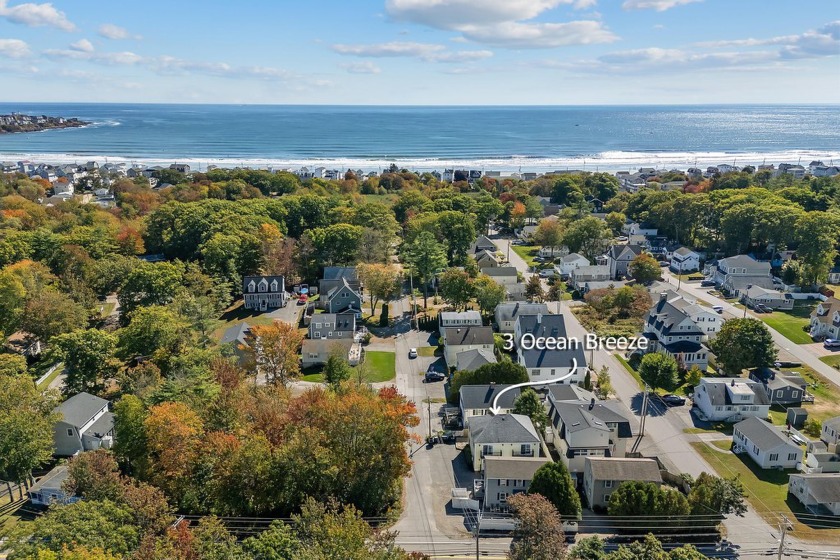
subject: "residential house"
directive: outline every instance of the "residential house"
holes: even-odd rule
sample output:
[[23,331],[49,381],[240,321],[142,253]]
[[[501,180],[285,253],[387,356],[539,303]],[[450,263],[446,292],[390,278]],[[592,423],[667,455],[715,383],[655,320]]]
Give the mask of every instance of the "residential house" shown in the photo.
[[590,509],[600,509],[608,507],[611,494],[624,482],[649,482],[661,487],[662,481],[661,473],[658,464],[654,459],[636,458],[611,459],[595,457],[586,457],[584,462],[583,479],[583,487]]
[[483,325],[482,317],[479,311],[473,310],[469,310],[461,312],[441,312],[438,316],[440,336],[445,336],[446,330],[450,328],[472,327],[475,326],[479,327]]
[[538,314],[549,315],[549,309],[547,305],[543,303],[533,303],[511,302],[509,303],[503,303],[497,306],[494,313],[495,323],[500,333],[514,333],[515,329],[515,325],[519,315],[536,315]]
[[530,241],[533,237],[536,232],[538,225],[525,225],[520,229],[515,232],[518,238],[524,241]]
[[569,249],[564,245],[559,246],[544,246],[539,249],[538,255],[543,258],[554,258],[563,257],[569,254]]
[[567,278],[571,275],[573,271],[582,267],[587,267],[591,265],[590,261],[583,256],[577,253],[571,253],[562,257],[559,263],[555,265],[555,273],[562,278]]
[[650,342],[648,351],[659,352],[669,355],[688,368],[695,365],[702,370],[706,370],[708,366],[708,351],[702,343],[707,339],[707,335],[685,311],[668,301],[667,293],[663,293],[649,312],[643,328],[643,334]]
[[362,297],[360,293],[354,289],[352,283],[346,278],[341,278],[337,285],[329,289],[326,293],[321,292],[320,297],[324,310],[329,313],[351,313],[355,314],[357,318],[361,318]]
[[810,335],[814,338],[825,338],[840,339],[840,300],[836,297],[831,297],[823,301],[819,302],[810,316]]
[[67,504],[76,502],[80,499],[65,490],[64,485],[69,476],[68,465],[60,465],[55,467],[45,475],[38,479],[38,481],[28,489],[27,493],[33,505],[48,507],[55,504]]
[[283,276],[261,276],[245,276],[243,279],[243,288],[244,308],[262,311],[284,307],[286,305],[287,295],[285,291],[285,284]]
[[230,345],[239,363],[242,364],[248,359],[248,349],[251,343],[250,325],[243,321],[232,326],[225,331],[220,341],[220,345]]
[[835,416],[837,417],[830,418],[824,421],[821,429],[820,440],[824,442],[828,445],[836,445],[840,444],[840,416]]
[[831,452],[827,450],[810,450],[810,447],[802,463],[798,467],[799,470],[807,474],[824,473],[840,473],[840,456],[835,447],[835,451]]
[[473,253],[477,253],[483,251],[496,252],[498,249],[494,242],[484,235],[479,235],[473,247]]
[[749,417],[765,418],[769,415],[770,402],[762,384],[741,378],[712,378],[704,377],[696,387],[694,392],[693,401],[706,420],[713,422],[736,422]]
[[502,260],[494,252],[483,250],[475,254],[476,263],[479,269],[497,267],[502,266]]
[[[552,314],[546,315],[539,313],[534,315],[519,315],[514,328],[514,342],[517,354],[516,362],[526,368],[530,381],[546,381],[560,378],[572,373],[571,377],[557,382],[567,384],[575,384],[583,381],[587,368],[587,363],[582,344],[568,338],[563,314]],[[551,338],[560,342],[564,347],[549,348],[543,345],[542,350],[534,344],[523,344],[523,337],[528,336],[534,340]]]
[[610,279],[621,279],[627,276],[630,263],[639,255],[644,251],[643,247],[636,245],[612,245],[607,252],[608,264],[610,271]]
[[458,369],[459,367],[457,356],[466,351],[476,349],[480,349],[493,352],[494,348],[494,339],[492,327],[471,327],[451,328],[447,329],[444,337],[444,356],[448,367]]
[[516,284],[510,285],[505,286],[506,292],[506,301],[511,302],[527,302],[530,300],[526,295],[526,291],[527,285],[524,283],[520,283]]
[[601,281],[609,281],[611,277],[609,265],[591,265],[587,266],[581,266],[571,271],[570,276],[570,283],[576,291],[583,292],[586,282]]
[[481,273],[486,275],[498,283],[506,287],[514,285],[518,283],[518,272],[516,268],[512,266],[500,266],[498,267],[482,268]]
[[539,457],[541,441],[537,432],[528,416],[516,414],[472,416],[467,422],[473,470],[479,472],[484,470],[484,457]]
[[774,468],[794,469],[804,456],[801,448],[790,440],[776,427],[764,420],[756,417],[751,417],[735,424],[733,430],[734,453],[747,453],[754,462],[763,469]]
[[345,284],[344,279],[354,291],[361,292],[361,286],[356,267],[338,267],[330,266],[324,268],[323,274],[318,287],[321,297],[335,287],[343,287]]
[[767,262],[760,262],[747,255],[738,255],[718,260],[712,271],[713,279],[717,285],[736,296],[750,285],[758,285],[769,289],[773,287],[771,276],[771,265]]
[[721,316],[708,307],[698,305],[696,301],[685,298],[668,290],[668,302],[674,307],[686,315],[697,325],[698,329],[705,333],[706,337],[710,339],[715,337],[723,324],[723,320]]
[[183,174],[189,174],[191,169],[189,164],[185,164],[174,163],[169,166],[169,170],[173,170]]
[[499,414],[509,414],[513,407],[515,400],[519,397],[521,390],[518,386],[506,391],[504,391],[514,385],[502,384],[492,384],[488,385],[465,385],[460,388],[459,397],[459,406],[464,424],[473,416],[482,416],[486,414],[490,414],[490,410],[497,395],[500,395],[497,404],[500,410]]
[[456,362],[460,371],[473,371],[484,365],[497,363],[496,357],[493,351],[482,349],[473,349],[458,353],[456,356]]
[[655,237],[658,233],[658,229],[656,228],[634,222],[629,222],[622,227],[622,233],[627,236],[636,235],[641,235],[647,237]]
[[356,329],[356,317],[354,313],[317,313],[312,316],[310,321],[308,334],[310,339],[353,339]]
[[352,351],[355,344],[352,338],[331,338],[333,339],[324,338],[320,339],[307,339],[303,341],[301,349],[301,365],[305,368],[325,364],[333,352],[335,352],[348,357],[348,361],[352,364],[354,361],[350,357]]
[[670,269],[680,274],[694,272],[700,270],[700,254],[685,247],[681,247],[672,253],[670,261]]
[[809,512],[818,515],[829,515],[836,516],[840,515],[840,473],[831,473],[829,474],[792,474],[789,478],[788,492],[803,504]]
[[777,370],[770,368],[755,368],[750,371],[749,378],[752,380],[762,384],[769,400],[771,405],[776,404],[785,407],[801,405],[806,396],[807,383],[802,377],[796,374],[785,374]]
[[762,305],[771,309],[778,310],[789,310],[794,308],[794,300],[791,294],[787,293],[783,293],[777,290],[764,288],[758,285],[749,285],[745,291],[741,292],[741,299],[748,307],[753,308],[757,305]]
[[73,456],[80,452],[112,447],[113,441],[114,416],[109,410],[109,401],[84,392],[69,398],[54,409],[60,418],[53,428],[55,455],[60,456]]
[[487,456],[484,460],[484,500],[483,509],[492,511],[506,508],[508,497],[527,491],[536,471],[544,465],[551,462],[550,458],[536,457],[505,457]]
[[830,269],[828,276],[828,283],[836,285],[840,283],[840,264]]
[[819,166],[812,171],[813,177],[832,177],[840,174],[840,166]]
[[601,401],[592,398],[588,401],[575,400],[571,401],[559,401],[549,392],[549,426],[545,433],[547,442],[552,443],[573,477],[579,482],[584,472],[584,461],[586,457],[620,458],[625,456],[627,451],[627,443],[632,437],[632,432],[628,418],[629,411],[617,400]]

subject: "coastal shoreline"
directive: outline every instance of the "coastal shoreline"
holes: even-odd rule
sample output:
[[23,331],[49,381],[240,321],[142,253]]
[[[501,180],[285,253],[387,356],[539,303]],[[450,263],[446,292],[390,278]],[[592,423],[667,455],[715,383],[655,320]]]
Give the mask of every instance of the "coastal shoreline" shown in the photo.
[[74,118],[70,118],[41,115],[33,115],[18,113],[10,113],[12,114],[0,115],[0,135],[13,134],[21,134],[73,128],[79,128],[87,126],[93,123]]

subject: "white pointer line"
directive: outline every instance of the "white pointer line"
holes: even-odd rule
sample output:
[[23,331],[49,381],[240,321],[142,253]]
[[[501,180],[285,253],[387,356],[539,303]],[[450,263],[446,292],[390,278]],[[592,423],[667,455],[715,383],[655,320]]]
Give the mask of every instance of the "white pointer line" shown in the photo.
[[572,367],[570,373],[560,377],[551,379],[544,381],[535,381],[522,383],[509,386],[499,392],[495,397],[490,412],[494,415],[498,415],[499,411],[498,403],[499,399],[504,393],[517,388],[529,386],[534,386],[547,385],[564,381],[574,375],[578,367],[576,359],[572,357]]

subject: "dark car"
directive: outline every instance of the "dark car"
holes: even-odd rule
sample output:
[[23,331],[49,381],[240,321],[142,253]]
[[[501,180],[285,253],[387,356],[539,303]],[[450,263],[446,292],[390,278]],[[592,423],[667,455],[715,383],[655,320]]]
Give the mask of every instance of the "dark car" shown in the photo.
[[673,394],[666,394],[661,397],[661,399],[668,407],[675,406],[682,406],[686,403],[686,399],[680,396]]
[[440,371],[430,370],[425,373],[424,382],[433,382],[442,381],[446,379],[446,375]]
[[778,361],[773,364],[777,368],[786,368],[801,367],[803,363],[791,361]]
[[704,280],[700,282],[700,286],[703,287],[711,287],[715,286],[715,282],[712,280]]

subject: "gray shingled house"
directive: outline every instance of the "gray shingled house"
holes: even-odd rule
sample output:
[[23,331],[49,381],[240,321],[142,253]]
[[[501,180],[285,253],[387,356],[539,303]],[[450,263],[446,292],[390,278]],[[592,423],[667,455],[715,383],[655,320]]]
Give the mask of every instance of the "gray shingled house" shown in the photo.
[[54,436],[55,456],[72,456],[83,451],[95,450],[101,448],[110,448],[113,443],[114,416],[108,409],[110,403],[106,400],[84,392],[71,397],[56,407],[55,412],[59,414],[61,418],[54,427]]

